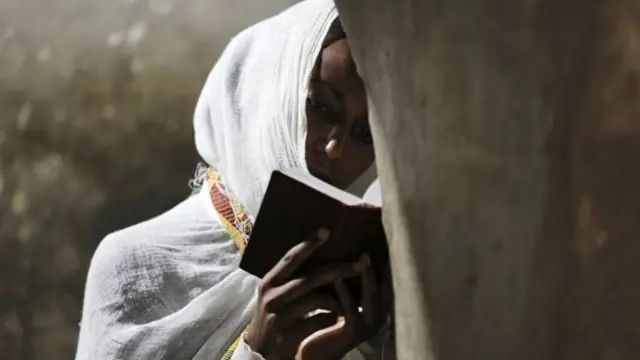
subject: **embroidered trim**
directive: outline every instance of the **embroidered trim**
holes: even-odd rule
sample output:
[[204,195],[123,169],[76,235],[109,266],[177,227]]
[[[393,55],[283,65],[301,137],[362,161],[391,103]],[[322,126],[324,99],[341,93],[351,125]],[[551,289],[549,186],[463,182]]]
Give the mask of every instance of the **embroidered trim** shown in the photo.
[[226,188],[222,182],[219,173],[215,170],[211,168],[207,170],[207,184],[212,203],[216,211],[220,216],[225,228],[231,236],[234,242],[241,251],[243,251],[247,243],[252,230],[253,223],[241,204],[237,201],[234,198]]
[[242,337],[248,330],[248,325],[243,331],[240,336],[236,339],[226,352],[222,358],[221,360],[231,360],[232,357],[240,342]]
[[[215,210],[220,216],[221,221],[225,229],[230,235],[232,239],[240,251],[243,252],[252,230],[252,221],[245,212],[241,204],[237,202],[226,188],[222,182],[219,174],[215,169],[207,168],[206,178],[209,194]],[[249,326],[247,325],[240,335],[231,345],[220,360],[230,360],[238,346],[243,335],[247,333]]]

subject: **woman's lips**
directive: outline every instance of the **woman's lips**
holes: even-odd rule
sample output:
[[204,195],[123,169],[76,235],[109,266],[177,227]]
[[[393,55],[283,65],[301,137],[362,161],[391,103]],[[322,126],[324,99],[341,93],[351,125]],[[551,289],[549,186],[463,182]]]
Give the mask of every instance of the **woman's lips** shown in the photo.
[[329,184],[333,185],[333,180],[329,172],[321,168],[313,166],[309,166],[308,169],[311,174],[312,175],[317,178]]

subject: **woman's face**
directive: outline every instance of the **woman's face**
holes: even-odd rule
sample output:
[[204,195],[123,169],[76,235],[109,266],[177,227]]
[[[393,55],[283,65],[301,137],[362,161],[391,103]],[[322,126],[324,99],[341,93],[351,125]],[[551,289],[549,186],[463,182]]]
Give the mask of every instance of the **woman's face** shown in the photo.
[[309,171],[315,176],[339,188],[346,188],[371,166],[375,158],[368,118],[366,94],[363,81],[358,74],[351,56],[350,48],[347,39],[339,39],[325,48],[321,55],[321,59],[310,80],[306,110],[308,131],[306,142],[306,160]]

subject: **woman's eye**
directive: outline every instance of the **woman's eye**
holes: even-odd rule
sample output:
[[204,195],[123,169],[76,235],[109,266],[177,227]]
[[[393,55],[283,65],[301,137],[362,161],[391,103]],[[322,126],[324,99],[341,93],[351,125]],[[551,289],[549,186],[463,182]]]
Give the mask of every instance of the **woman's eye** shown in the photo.
[[315,100],[310,97],[307,100],[307,107],[314,111],[320,119],[328,124],[333,125],[337,125],[341,123],[341,119],[340,115],[337,110],[333,108]]
[[308,97],[307,100],[307,105],[314,109],[315,110],[326,113],[331,113],[331,109],[327,106],[317,101],[316,101],[310,97]]
[[360,142],[366,145],[371,146],[373,145],[373,140],[372,135],[370,129],[368,125],[364,125],[354,124],[351,129],[351,138],[356,141]]

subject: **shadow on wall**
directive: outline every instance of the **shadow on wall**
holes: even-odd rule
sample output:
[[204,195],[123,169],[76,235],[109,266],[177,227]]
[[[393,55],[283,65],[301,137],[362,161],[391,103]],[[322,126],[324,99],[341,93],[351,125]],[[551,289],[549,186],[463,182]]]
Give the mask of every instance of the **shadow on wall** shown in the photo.
[[198,94],[208,72],[231,35],[249,24],[274,13],[295,1],[274,1],[246,0],[241,4],[224,2],[224,12],[220,12],[222,1],[194,0],[180,2],[124,0],[115,4],[93,0],[51,0],[36,8],[18,0],[0,2],[0,249],[0,351],[4,360],[71,359],[75,349],[85,276],[90,257],[98,243],[107,233],[159,214],[190,194],[188,184],[198,160],[193,143],[191,117]]

